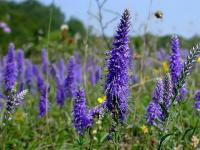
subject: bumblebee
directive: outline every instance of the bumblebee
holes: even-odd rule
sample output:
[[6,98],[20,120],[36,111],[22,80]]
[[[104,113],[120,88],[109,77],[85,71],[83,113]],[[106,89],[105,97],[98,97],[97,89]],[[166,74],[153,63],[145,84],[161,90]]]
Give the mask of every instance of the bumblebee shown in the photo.
[[154,14],[155,17],[159,19],[162,19],[163,17],[163,13],[160,11],[156,11]]

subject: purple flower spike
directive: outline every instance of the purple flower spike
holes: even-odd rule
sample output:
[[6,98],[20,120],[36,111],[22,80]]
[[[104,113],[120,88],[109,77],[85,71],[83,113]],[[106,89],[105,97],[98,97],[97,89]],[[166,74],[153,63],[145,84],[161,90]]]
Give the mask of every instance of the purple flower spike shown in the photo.
[[89,115],[89,113],[87,113],[85,101],[85,95],[84,90],[78,90],[76,93],[75,98],[73,104],[73,113],[72,111],[73,119],[73,123],[77,133],[80,135],[83,135],[86,129],[90,127],[91,127],[92,123],[92,116]]
[[16,55],[17,64],[18,72],[19,85],[20,89],[19,87],[19,92],[23,91],[24,89],[25,84],[24,79],[25,66],[24,63],[24,54],[23,50],[18,50],[17,54]]
[[42,52],[42,63],[41,68],[42,66],[42,71],[45,75],[46,74],[48,73],[48,69],[49,63],[47,54],[45,49],[43,49]]
[[75,70],[76,72],[75,67],[76,69],[75,64],[75,58],[73,57],[71,57],[68,64],[68,74],[64,82],[64,86],[65,94],[66,98],[74,98],[75,94],[75,91],[77,87],[76,75]]
[[164,79],[163,82],[164,87],[163,100],[163,104],[166,110],[170,110],[169,109],[171,105],[171,99],[173,95],[173,88],[171,76],[168,74],[167,74]]
[[147,109],[147,123],[150,125],[157,126],[160,121],[161,123],[163,119],[163,115],[162,110],[159,104],[158,104],[154,102],[150,102],[150,103]]
[[18,50],[16,57],[17,61],[17,65],[18,71],[20,77],[23,77],[24,71],[24,52],[22,50]]
[[56,82],[56,99],[57,103],[59,106],[63,106],[65,98],[65,94],[64,91],[62,79],[58,71],[59,70],[56,70],[56,74],[55,78]]
[[48,107],[47,102],[48,104],[48,85],[44,83],[41,88],[40,91],[40,95],[39,110],[39,115],[40,117],[44,117],[46,114]]
[[[183,65],[181,61],[181,53],[179,44],[179,40],[177,36],[173,36],[171,40],[171,49],[172,51],[170,57],[170,74],[172,79],[173,87],[174,89],[177,84],[179,77],[183,67]],[[185,96],[187,92],[186,88],[184,87],[183,89],[179,90],[180,96],[175,99],[179,102],[184,99]]]
[[162,79],[159,78],[157,81],[156,87],[153,93],[153,94],[152,98],[155,103],[161,103],[163,100],[164,89],[163,88],[163,83]]
[[128,110],[128,91],[129,93],[128,87],[128,83],[129,79],[128,74],[128,68],[129,58],[130,56],[128,42],[129,42],[128,35],[130,24],[130,14],[128,10],[125,10],[120,21],[120,23],[118,27],[117,33],[114,38],[113,44],[112,45],[112,49],[109,55],[108,62],[107,60],[108,73],[106,77],[105,90],[106,98],[107,96],[106,105],[107,109],[112,113],[115,120],[117,119],[121,122],[123,122],[125,118],[126,114]]
[[65,72],[65,63],[63,59],[61,59],[58,63],[58,69],[61,79],[64,80]]
[[198,111],[200,111],[200,91],[199,89],[196,93],[194,98],[195,100],[194,108]]
[[95,77],[95,83],[98,83],[99,79],[100,81],[101,75],[101,68],[97,66],[96,68]]
[[18,75],[17,67],[15,59],[15,48],[13,44],[10,44],[9,47],[7,56],[6,60],[6,64],[4,72],[4,77],[5,87],[5,91],[9,91],[10,90],[14,88],[12,87],[14,87],[17,80],[17,73]]
[[32,63],[28,61],[27,62],[25,73],[25,82],[29,90],[31,90],[32,86],[33,78],[32,65]]
[[176,85],[178,81],[178,79],[182,69],[181,56],[181,54],[179,44],[179,40],[177,36],[173,36],[171,40],[171,50],[172,50],[170,58],[170,73],[172,80],[174,86],[176,86]]
[[96,85],[95,84],[95,74],[94,70],[89,70],[89,79],[92,86]]

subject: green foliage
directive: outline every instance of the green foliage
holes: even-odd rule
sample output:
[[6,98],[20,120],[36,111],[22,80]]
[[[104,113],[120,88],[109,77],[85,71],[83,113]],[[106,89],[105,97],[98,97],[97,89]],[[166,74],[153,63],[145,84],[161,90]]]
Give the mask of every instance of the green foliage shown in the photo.
[[67,23],[69,27],[69,31],[71,36],[75,36],[76,33],[80,33],[81,36],[84,37],[86,33],[86,30],[82,22],[79,20],[73,17],[71,18],[67,21]]
[[0,2],[0,21],[2,21],[6,22],[11,29],[12,30],[11,34],[5,35],[4,33],[0,32],[0,37],[4,37],[0,39],[0,49],[3,49],[5,54],[5,51],[9,42],[14,42],[18,48],[18,46],[22,47],[22,45],[28,43],[32,43],[37,44],[39,41],[40,37],[44,37],[47,35],[49,23],[50,13],[51,9],[53,9],[53,13],[51,27],[51,31],[59,30],[61,25],[64,23],[64,16],[60,9],[53,5],[49,6],[42,5],[41,3],[35,0],[31,0],[25,1],[21,3],[12,2],[4,0]]

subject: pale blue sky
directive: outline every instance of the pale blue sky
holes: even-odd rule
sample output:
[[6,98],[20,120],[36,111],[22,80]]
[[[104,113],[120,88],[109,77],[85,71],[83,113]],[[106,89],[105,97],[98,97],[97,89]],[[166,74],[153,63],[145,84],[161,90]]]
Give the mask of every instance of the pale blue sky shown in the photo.
[[[151,10],[151,17],[148,23],[148,31],[152,32],[152,33],[160,35],[167,34],[179,34],[186,37],[190,37],[194,35],[200,35],[200,14],[199,10],[200,4],[200,0],[152,0]],[[131,19],[132,24],[131,33],[133,35],[138,34],[142,34],[144,31],[144,23],[146,23],[148,18],[150,2],[151,0],[108,0],[106,4],[105,3],[105,8],[112,10],[119,13],[123,12],[124,9],[127,8],[131,11],[132,15],[132,21]],[[54,0],[54,3],[63,11],[67,19],[73,16],[78,18],[84,22],[85,26],[91,25],[96,28],[96,33],[100,35],[100,28],[98,22],[88,14],[88,10],[94,14],[97,14],[97,9],[96,0]],[[106,33],[109,35],[113,34],[119,19],[114,22],[106,29]],[[159,20],[154,17],[153,13],[158,10],[160,10],[163,12],[164,16],[163,20]],[[104,12],[103,15],[105,22],[114,17],[116,15]],[[50,4],[53,0],[38,0],[45,4]],[[22,1],[18,0],[16,1]]]

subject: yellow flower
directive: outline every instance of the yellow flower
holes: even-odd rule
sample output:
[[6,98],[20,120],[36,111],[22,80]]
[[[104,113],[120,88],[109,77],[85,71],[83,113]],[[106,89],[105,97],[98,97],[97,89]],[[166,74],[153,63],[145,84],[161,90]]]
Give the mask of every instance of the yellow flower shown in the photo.
[[162,69],[163,73],[168,73],[169,71],[169,66],[167,62],[165,60],[162,64]]
[[143,126],[142,124],[141,129],[144,134],[147,134],[148,132],[148,127],[144,125]]
[[106,100],[106,96],[102,96],[104,97],[99,97],[97,100],[100,104],[104,102]]
[[198,57],[197,62],[200,63],[200,57]]

